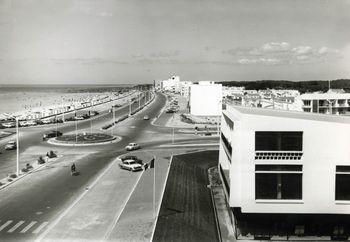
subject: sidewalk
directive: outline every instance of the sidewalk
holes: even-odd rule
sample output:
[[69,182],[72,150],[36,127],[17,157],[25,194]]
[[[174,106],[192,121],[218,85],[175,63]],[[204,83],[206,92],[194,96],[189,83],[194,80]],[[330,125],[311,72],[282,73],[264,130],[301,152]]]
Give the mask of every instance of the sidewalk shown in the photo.
[[[140,172],[132,172],[120,169],[116,159],[109,166],[104,169],[90,185],[88,185],[85,191],[63,211],[57,217],[37,241],[122,241],[149,241],[154,224],[153,211],[153,193],[152,193],[154,169],[150,169]],[[141,151],[133,153],[145,161],[151,158],[150,152],[154,153],[157,157],[155,165],[157,170],[156,177],[156,206],[162,197],[160,192],[164,182],[168,166],[169,156],[164,157],[164,152],[160,151]]]
[[217,167],[213,167],[208,170],[212,200],[214,208],[216,214],[216,218],[217,226],[220,234],[221,242],[233,242],[237,241],[234,234],[234,226],[231,220],[225,198],[225,196],[220,177],[218,175],[217,171]]

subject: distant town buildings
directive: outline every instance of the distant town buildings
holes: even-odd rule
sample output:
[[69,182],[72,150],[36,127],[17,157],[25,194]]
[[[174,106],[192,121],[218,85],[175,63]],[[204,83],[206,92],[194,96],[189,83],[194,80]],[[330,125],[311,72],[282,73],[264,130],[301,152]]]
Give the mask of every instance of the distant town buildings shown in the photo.
[[340,116],[246,107],[236,106],[229,106],[222,112],[220,145],[219,154],[219,172],[223,182],[227,203],[231,209],[235,222],[237,237],[248,239],[276,239],[283,240],[297,238],[301,236],[312,236],[317,241],[325,239],[348,239],[350,228],[350,155],[349,151],[350,143],[350,118]]
[[304,112],[321,113],[325,114],[350,115],[350,93],[345,93],[343,89],[332,90],[332,89],[326,93],[311,93],[301,95],[300,98],[302,102],[302,109]]
[[220,116],[222,109],[222,84],[216,84],[210,81],[202,81],[197,84],[190,85],[190,112],[192,115],[205,116]]

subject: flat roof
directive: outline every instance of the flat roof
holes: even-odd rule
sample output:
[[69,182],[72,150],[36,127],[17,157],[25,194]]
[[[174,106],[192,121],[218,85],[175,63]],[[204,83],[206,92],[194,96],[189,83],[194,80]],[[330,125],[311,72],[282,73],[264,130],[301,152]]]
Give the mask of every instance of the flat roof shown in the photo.
[[333,115],[325,114],[321,114],[311,113],[299,111],[290,111],[278,109],[257,108],[253,107],[248,107],[232,105],[228,105],[243,114],[254,115],[277,117],[297,119],[314,120],[314,121],[331,122],[349,124],[350,124],[350,116]]
[[308,93],[300,95],[300,98],[304,100],[311,99],[309,100],[318,99],[350,99],[350,93]]

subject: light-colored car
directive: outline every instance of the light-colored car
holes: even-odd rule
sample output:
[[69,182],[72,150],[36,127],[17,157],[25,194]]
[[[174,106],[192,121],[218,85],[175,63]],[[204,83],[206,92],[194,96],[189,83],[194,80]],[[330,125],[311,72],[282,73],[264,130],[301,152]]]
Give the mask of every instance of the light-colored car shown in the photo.
[[147,115],[146,115],[142,118],[145,120],[149,120],[151,118]]
[[124,160],[123,162],[119,164],[120,168],[123,169],[135,172],[135,171],[139,171],[143,169],[143,168],[142,164],[141,164],[134,160]]
[[130,161],[135,161],[140,164],[142,164],[142,160],[137,157],[138,156],[132,155],[123,155],[125,156],[120,156],[116,159],[121,163],[124,163]]
[[17,145],[16,141],[9,141],[5,146],[5,150],[13,150],[17,149]]
[[125,148],[127,151],[136,150],[141,148],[140,145],[139,145],[136,143],[129,143]]
[[3,126],[7,128],[11,128],[16,126],[16,124],[12,122],[8,122],[10,123],[2,123],[2,127]]

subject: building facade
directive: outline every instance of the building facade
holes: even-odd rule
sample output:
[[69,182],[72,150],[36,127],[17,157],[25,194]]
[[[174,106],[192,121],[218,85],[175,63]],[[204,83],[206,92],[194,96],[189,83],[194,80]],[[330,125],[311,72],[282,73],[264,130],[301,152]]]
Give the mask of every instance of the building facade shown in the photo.
[[350,115],[350,93],[334,93],[316,93],[304,94],[300,96],[302,103],[302,110],[305,112],[328,114],[345,115]]
[[350,117],[345,117],[266,109],[229,106],[222,112],[220,149],[219,156],[219,172],[223,182],[228,205],[231,209],[235,223],[238,228],[237,236],[271,239],[280,236],[282,240],[296,236],[316,236],[319,240],[323,237],[336,238],[348,238],[350,230]]
[[190,112],[192,115],[203,116],[220,116],[222,108],[222,84],[216,84],[212,82],[199,82],[199,84],[194,84],[190,86]]

